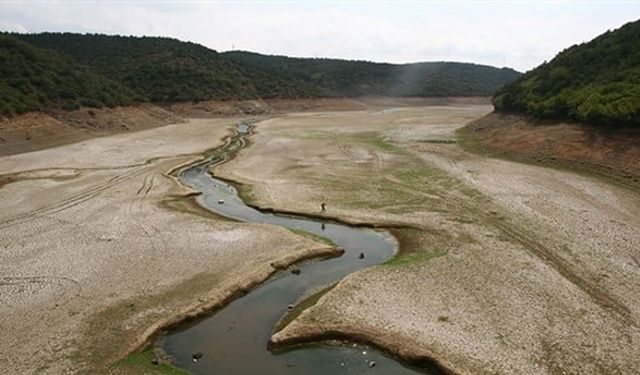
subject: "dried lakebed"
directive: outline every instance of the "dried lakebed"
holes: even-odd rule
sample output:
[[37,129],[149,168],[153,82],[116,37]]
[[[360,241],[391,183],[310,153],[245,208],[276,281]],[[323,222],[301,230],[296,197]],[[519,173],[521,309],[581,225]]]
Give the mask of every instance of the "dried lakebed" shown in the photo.
[[241,221],[273,224],[327,238],[344,251],[341,257],[297,265],[296,272],[281,271],[262,286],[231,303],[211,316],[180,328],[160,338],[156,344],[172,357],[174,365],[194,373],[250,374],[301,374],[339,374],[378,373],[391,374],[442,373],[435,365],[412,367],[401,363],[363,344],[337,345],[309,344],[273,354],[268,349],[268,343],[274,328],[291,307],[311,294],[329,286],[352,272],[385,262],[394,256],[397,244],[394,238],[385,232],[356,228],[332,222],[300,216],[265,213],[248,206],[241,199],[232,185],[212,177],[208,172],[210,167],[220,163],[244,145],[244,137],[250,133],[250,126],[240,125],[227,144],[203,161],[178,172],[182,183],[203,193],[196,198],[200,205],[218,214]]

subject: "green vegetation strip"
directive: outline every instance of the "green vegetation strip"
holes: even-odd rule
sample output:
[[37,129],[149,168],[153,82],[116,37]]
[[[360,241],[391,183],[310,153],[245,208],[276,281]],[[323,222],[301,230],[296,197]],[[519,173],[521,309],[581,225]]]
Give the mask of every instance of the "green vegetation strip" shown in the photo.
[[118,373],[131,374],[170,375],[187,375],[192,373],[175,367],[163,360],[163,354],[159,353],[152,349],[149,349],[144,351],[132,354],[125,359],[115,365],[113,370]]
[[417,251],[404,255],[395,257],[382,264],[388,266],[406,266],[414,264],[423,263],[431,259],[437,258],[446,255],[446,252],[442,251],[427,252],[425,251]]

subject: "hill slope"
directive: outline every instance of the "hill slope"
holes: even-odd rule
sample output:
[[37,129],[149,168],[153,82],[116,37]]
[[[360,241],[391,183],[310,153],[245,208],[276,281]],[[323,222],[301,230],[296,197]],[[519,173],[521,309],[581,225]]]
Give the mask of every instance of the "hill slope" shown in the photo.
[[79,64],[69,57],[54,51],[46,50],[35,47],[6,34],[0,34],[0,114],[9,115],[41,110],[47,108],[59,108],[74,109],[80,106],[106,106],[127,105],[136,99],[135,93],[115,81],[106,78]]
[[432,62],[401,65],[332,59],[294,58],[282,56],[273,56],[241,51],[235,51],[222,54],[236,63],[239,69],[252,79],[260,95],[265,98],[299,96],[342,97],[369,96],[423,96],[489,96],[499,87],[517,78],[521,74],[513,70],[505,68],[501,69],[476,64],[445,62]]
[[114,79],[133,90],[146,100],[155,102],[170,101],[196,101],[210,99],[235,99],[254,98],[256,94],[252,84],[235,68],[234,64],[216,52],[201,45],[169,38],[149,37],[132,37],[63,33],[44,33],[40,34],[18,34],[19,38],[38,47],[55,50],[73,57],[79,63],[89,67],[101,75]]
[[498,91],[493,99],[497,111],[512,111],[525,112],[540,118],[571,119],[590,123],[609,124],[622,124],[640,126],[640,20],[625,25],[617,30],[608,32],[587,43],[571,47],[557,55],[553,60],[538,67]]
[[[9,114],[46,109],[62,105],[70,109],[80,105],[119,105],[134,102],[187,102],[191,101],[269,98],[288,99],[307,98],[374,96],[489,96],[499,87],[517,78],[520,74],[514,70],[471,64],[442,62],[399,65],[330,59],[294,58],[279,56],[269,56],[246,52],[220,53],[200,45],[168,38],[150,37],[132,37],[63,33],[44,33],[40,34],[1,34],[5,40],[21,41],[20,46],[41,57],[36,59],[43,69],[64,70],[75,76],[82,75],[87,83],[68,86],[66,98],[41,101],[39,106],[32,103],[30,97],[39,97],[42,87],[13,82],[14,78],[28,75],[34,62],[24,56],[17,59],[15,50],[10,45],[0,44],[0,65],[7,83],[0,87],[2,97],[12,99],[11,104],[7,104],[9,99],[0,102],[0,114]],[[21,85],[22,95],[14,95],[14,85]],[[105,92],[104,98],[94,92]]]

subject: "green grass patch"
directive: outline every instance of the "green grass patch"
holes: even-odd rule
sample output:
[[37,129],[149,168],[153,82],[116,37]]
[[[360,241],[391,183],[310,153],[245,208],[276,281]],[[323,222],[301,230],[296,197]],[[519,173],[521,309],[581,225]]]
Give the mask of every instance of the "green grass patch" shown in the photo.
[[211,290],[212,286],[220,282],[219,274],[200,273],[178,284],[172,288],[156,294],[146,295],[122,301],[92,315],[84,323],[84,334],[81,340],[74,345],[78,348],[69,359],[77,364],[77,368],[86,368],[102,370],[113,367],[124,355],[123,351],[134,339],[140,335],[153,323],[164,317],[172,310],[189,303]]
[[440,257],[446,255],[446,251],[435,251],[431,252],[421,251],[417,251],[408,254],[395,257],[383,263],[383,265],[390,266],[405,266],[422,263],[432,259]]
[[381,133],[374,131],[369,131],[365,132],[361,132],[344,135],[342,139],[345,141],[350,141],[356,144],[363,144],[367,146],[373,146],[373,148],[391,153],[400,154],[406,153],[406,151],[388,142]]
[[252,186],[243,184],[239,184],[237,185],[237,189],[238,197],[246,204],[255,204],[255,197],[253,191],[254,190]]
[[[175,367],[159,359],[162,355],[153,350],[149,349],[144,351],[131,354],[113,367],[119,373],[143,374],[174,375],[186,375],[191,373],[185,370]],[[155,360],[157,364],[152,363]]]
[[274,135],[285,138],[296,139],[331,139],[335,137],[330,133],[325,131],[315,130],[310,130],[308,131],[297,131],[293,132],[289,131],[280,131],[274,132]]

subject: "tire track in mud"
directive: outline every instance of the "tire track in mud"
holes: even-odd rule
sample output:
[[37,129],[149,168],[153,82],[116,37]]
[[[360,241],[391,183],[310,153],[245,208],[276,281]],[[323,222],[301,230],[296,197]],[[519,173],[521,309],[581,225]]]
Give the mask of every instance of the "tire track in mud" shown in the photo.
[[[60,299],[61,295],[67,298],[86,298],[82,292],[82,286],[77,280],[64,276],[33,275],[34,276],[4,276],[0,277],[0,289],[4,287],[11,287],[29,285],[33,285],[37,286],[41,289],[47,286],[59,287],[62,292],[62,294],[56,298]],[[65,285],[71,285],[75,292],[66,289]],[[59,299],[58,304],[63,303]],[[71,293],[74,297],[70,297]]]
[[49,205],[26,212],[17,215],[8,219],[0,220],[0,229],[20,224],[37,216],[56,213],[66,210],[96,197],[105,191],[123,183],[145,172],[144,169],[136,168],[132,170],[115,176],[109,179],[106,183],[97,185]]
[[127,210],[129,217],[133,219],[134,224],[149,240],[150,245],[154,252],[158,252],[155,242],[156,238],[162,237],[161,231],[153,225],[149,226],[145,220],[140,220],[138,216],[143,210],[143,205],[145,199],[156,184],[156,178],[157,172],[153,171],[144,176],[142,183],[128,205]]
[[[594,282],[587,279],[588,275],[581,275],[580,270],[574,270],[570,262],[564,259],[556,250],[544,244],[521,224],[500,219],[491,213],[491,209],[470,203],[468,199],[453,196],[448,199],[448,205],[454,210],[461,210],[472,213],[483,223],[495,228],[512,240],[519,244],[531,254],[556,271],[565,279],[582,291],[596,304],[606,311],[613,312],[613,317],[620,322],[627,325],[638,326],[632,316],[631,310],[624,304],[609,294]],[[446,159],[451,169],[464,170],[456,160],[446,156],[435,150],[411,150],[419,158],[421,152],[430,152]]]

